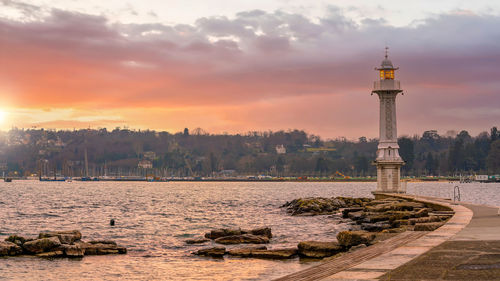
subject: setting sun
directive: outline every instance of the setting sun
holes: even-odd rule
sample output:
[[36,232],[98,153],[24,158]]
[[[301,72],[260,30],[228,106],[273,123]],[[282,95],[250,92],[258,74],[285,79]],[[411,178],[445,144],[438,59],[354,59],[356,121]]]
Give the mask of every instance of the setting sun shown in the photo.
[[3,124],[7,117],[7,112],[1,109],[0,110],[0,124]]

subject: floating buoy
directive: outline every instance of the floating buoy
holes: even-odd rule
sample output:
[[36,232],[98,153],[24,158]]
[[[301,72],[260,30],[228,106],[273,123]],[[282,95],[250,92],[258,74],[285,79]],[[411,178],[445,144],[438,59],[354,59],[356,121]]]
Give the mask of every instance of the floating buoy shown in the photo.
[[110,220],[110,225],[113,226],[115,225],[115,220],[113,219]]

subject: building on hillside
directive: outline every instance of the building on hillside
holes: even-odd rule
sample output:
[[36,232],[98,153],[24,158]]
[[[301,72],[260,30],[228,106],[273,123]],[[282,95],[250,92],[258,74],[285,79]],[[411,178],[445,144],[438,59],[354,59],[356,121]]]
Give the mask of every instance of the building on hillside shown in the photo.
[[286,154],[286,149],[284,145],[282,144],[278,145],[276,145],[275,150],[276,148],[276,153],[279,154]]
[[153,165],[151,161],[147,160],[140,160],[138,164],[138,168],[146,169],[150,169],[153,168]]

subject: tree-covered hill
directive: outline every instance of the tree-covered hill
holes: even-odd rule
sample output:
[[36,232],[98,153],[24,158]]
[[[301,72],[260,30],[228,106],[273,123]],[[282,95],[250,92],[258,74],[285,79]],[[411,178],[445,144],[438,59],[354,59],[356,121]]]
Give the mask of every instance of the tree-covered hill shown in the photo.
[[[39,129],[15,129],[0,133],[0,166],[8,175],[32,175],[40,173],[47,176],[57,173],[66,176],[81,176],[85,174],[85,159],[87,155],[89,176],[118,175],[138,175],[153,174],[161,176],[265,175],[282,176],[331,176],[337,172],[350,176],[376,176],[376,169],[371,163],[375,157],[378,140],[361,137],[356,141],[350,141],[343,138],[332,140],[323,140],[317,136],[298,130],[271,132],[250,132],[246,134],[220,135],[209,134],[198,128],[190,133],[188,129],[175,134],[151,131],[137,131],[117,128],[111,131],[104,129],[90,130],[59,131]],[[472,138],[467,131],[462,131],[455,136],[439,136],[436,131],[427,131],[421,136],[402,137],[399,139],[400,153],[406,163],[403,169],[403,175],[452,175],[465,172],[470,173],[500,173],[500,135],[495,126],[488,132],[484,132]]]

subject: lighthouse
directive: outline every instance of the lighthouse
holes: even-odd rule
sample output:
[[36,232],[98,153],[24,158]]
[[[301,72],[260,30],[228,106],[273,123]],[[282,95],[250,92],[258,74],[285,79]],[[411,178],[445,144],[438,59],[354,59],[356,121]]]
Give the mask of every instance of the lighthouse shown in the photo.
[[377,168],[377,188],[376,192],[401,193],[406,192],[402,188],[400,178],[400,173],[401,167],[404,163],[398,152],[399,147],[397,141],[396,103],[396,96],[404,91],[401,88],[400,81],[395,80],[395,71],[399,69],[394,67],[391,61],[388,57],[388,47],[386,47],[385,58],[382,62],[380,67],[375,69],[379,72],[380,81],[375,81],[372,93],[376,93],[379,98],[380,107],[379,132],[379,141],[376,158],[374,162]]

